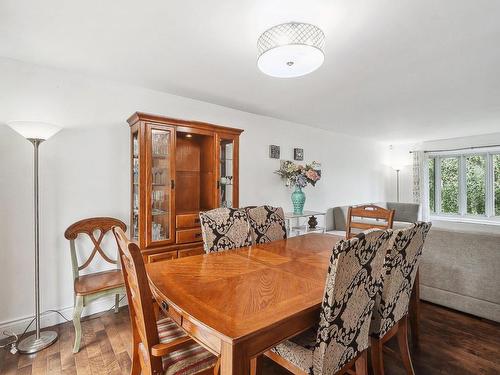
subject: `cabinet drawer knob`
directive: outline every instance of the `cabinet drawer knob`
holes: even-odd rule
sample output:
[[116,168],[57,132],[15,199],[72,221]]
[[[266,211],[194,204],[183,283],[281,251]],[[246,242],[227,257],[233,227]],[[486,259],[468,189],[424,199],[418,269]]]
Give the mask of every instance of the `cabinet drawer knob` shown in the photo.
[[196,233],[195,236],[195,238],[199,238],[203,236],[202,235],[201,233]]
[[195,218],[194,221],[194,223],[198,224],[199,222],[200,224],[200,218]]

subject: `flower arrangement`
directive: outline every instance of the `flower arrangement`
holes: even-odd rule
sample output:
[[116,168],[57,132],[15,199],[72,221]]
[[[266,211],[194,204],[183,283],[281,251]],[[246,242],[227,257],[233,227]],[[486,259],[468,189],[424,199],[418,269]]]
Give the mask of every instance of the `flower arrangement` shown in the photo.
[[275,173],[281,176],[285,181],[285,186],[295,186],[301,188],[303,188],[310,184],[315,187],[316,182],[321,179],[321,175],[320,164],[314,161],[310,164],[303,165],[295,163],[291,161],[282,161],[281,165],[279,170],[275,171]]

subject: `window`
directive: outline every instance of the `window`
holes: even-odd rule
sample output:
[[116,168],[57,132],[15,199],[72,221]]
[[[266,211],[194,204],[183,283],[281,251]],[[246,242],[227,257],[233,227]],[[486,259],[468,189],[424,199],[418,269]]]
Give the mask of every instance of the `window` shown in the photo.
[[441,161],[441,211],[444,213],[459,213],[459,158],[443,158]]
[[435,173],[436,169],[435,165],[436,163],[436,159],[434,158],[430,158],[428,162],[429,162],[429,192],[430,210],[431,214],[436,212],[436,207],[435,190],[436,192],[435,184],[436,178]]
[[493,155],[494,175],[494,194],[495,212],[495,216],[500,216],[500,154],[496,155]]
[[500,155],[498,151],[494,153],[470,153],[446,155],[442,154],[430,155],[428,167],[429,177],[429,209],[433,215],[479,218],[493,218],[500,219]]
[[486,195],[486,164],[485,157],[480,155],[466,156],[466,183],[467,205],[467,214],[478,215],[485,215]]

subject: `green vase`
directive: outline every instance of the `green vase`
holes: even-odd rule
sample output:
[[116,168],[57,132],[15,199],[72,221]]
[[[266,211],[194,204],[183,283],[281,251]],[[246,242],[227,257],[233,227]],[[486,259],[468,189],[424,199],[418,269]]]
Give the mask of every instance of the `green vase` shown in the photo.
[[304,192],[303,192],[301,187],[297,186],[296,186],[294,191],[291,196],[292,201],[294,209],[294,214],[297,215],[302,215],[306,198]]

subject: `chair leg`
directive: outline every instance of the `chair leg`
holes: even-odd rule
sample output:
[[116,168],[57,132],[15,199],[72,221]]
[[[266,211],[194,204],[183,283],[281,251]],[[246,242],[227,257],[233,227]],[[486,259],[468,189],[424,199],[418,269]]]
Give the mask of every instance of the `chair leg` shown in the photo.
[[115,294],[115,303],[114,312],[117,313],[119,312],[119,306],[120,296],[119,294]]
[[134,328],[133,330],[133,340],[132,357],[132,361],[131,366],[130,375],[140,375],[142,371],[139,356],[140,355],[139,350],[139,346],[140,340],[138,336],[138,334]]
[[367,356],[367,350],[363,351],[355,362],[355,371],[356,375],[368,375]]
[[75,338],[73,350],[73,353],[78,353],[80,349],[81,337],[82,334],[81,323],[80,321],[83,308],[84,296],[76,296],[75,301],[73,315],[73,321],[75,332]]
[[219,356],[217,360],[217,361],[214,367],[213,373],[215,374],[213,375],[219,375],[220,373],[220,364],[221,360]]
[[399,346],[400,353],[402,361],[408,375],[415,375],[414,370],[412,364],[411,357],[409,349],[408,334],[408,316],[403,317],[398,324],[399,326],[397,334],[397,338]]
[[250,374],[253,375],[261,375],[262,373],[262,355],[260,355],[252,359],[251,360],[251,370]]
[[371,337],[371,359],[372,367],[374,375],[384,375],[383,354],[383,345],[382,340],[374,337]]

